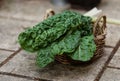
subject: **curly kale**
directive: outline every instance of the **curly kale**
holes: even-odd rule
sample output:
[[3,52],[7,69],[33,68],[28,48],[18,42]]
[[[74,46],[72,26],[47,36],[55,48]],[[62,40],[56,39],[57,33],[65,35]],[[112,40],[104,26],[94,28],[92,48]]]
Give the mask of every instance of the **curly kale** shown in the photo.
[[31,28],[27,29],[19,35],[18,39],[19,43],[24,50],[32,52],[37,52],[37,63],[40,67],[44,67],[48,65],[50,63],[54,61],[55,54],[56,55],[65,54],[72,58],[74,60],[85,61],[89,61],[93,56],[96,49],[96,46],[94,42],[94,37],[92,31],[92,18],[84,16],[76,12],[70,11],[65,11],[63,12],[50,17],[36,25]]

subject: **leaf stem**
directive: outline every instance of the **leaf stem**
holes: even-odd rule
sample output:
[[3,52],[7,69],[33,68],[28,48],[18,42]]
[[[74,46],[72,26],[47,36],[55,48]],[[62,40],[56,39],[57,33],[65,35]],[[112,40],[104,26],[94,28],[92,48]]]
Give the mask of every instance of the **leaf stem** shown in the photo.
[[[102,10],[98,10],[96,7],[92,9],[91,10],[84,14],[84,16],[89,16],[93,18],[93,20],[91,21],[95,22],[98,16],[102,14]],[[110,24],[120,25],[120,20],[109,18],[107,18],[107,23]]]
[[[120,25],[120,20],[109,18],[107,18],[107,23],[110,24]],[[92,17],[93,20],[91,21],[95,22],[97,18],[98,17]]]

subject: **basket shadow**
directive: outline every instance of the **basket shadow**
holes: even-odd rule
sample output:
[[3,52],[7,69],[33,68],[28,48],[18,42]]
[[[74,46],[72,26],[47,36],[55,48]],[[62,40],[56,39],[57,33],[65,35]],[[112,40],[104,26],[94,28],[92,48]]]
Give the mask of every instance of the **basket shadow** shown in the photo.
[[41,77],[46,78],[46,77],[50,79],[59,79],[60,78],[69,80],[70,79],[77,79],[78,77],[78,79],[83,77],[83,79],[86,75],[86,78],[89,74],[90,73],[93,71],[93,67],[96,66],[97,61],[99,61],[99,59],[98,59],[94,62],[90,61],[92,62],[82,63],[80,65],[76,64],[62,64],[56,61],[48,65],[47,67],[39,69],[39,74],[40,72]]

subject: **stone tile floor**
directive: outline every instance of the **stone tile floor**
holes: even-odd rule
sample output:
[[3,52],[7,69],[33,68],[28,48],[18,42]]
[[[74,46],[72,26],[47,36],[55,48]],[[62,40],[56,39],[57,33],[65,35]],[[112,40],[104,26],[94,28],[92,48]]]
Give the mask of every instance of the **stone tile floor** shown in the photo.
[[[80,66],[62,65],[63,64],[54,63],[44,68],[38,68],[35,64],[35,54],[29,54],[23,50],[21,50],[19,45],[17,42],[17,37],[20,32],[24,30],[25,27],[28,27],[34,25],[42,20],[46,9],[50,8],[54,8],[54,9],[57,13],[61,11],[59,8],[53,5],[49,2],[48,1],[50,0],[14,0],[8,1],[10,0],[4,0],[0,8],[0,81],[50,81],[100,81],[120,81],[120,63],[119,65],[120,59],[120,54],[119,56],[120,50],[119,48],[120,44],[120,27],[119,25],[115,25],[107,24],[107,33],[106,44],[104,53],[103,57],[88,65],[84,66],[85,65]],[[107,16],[111,18],[120,19],[119,13],[120,7],[119,8],[120,1],[118,0],[103,0],[101,4],[97,7],[103,10],[103,11]],[[87,11],[83,10],[79,9],[80,10],[75,10],[83,13]],[[114,5],[114,10],[113,8]]]

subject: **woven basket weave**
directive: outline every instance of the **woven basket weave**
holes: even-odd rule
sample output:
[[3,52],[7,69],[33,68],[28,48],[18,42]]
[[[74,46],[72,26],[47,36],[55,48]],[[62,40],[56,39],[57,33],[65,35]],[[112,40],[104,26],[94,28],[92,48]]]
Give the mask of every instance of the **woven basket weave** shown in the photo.
[[[106,34],[106,16],[102,15],[101,16],[100,15],[94,23],[93,21],[93,28],[94,40],[97,47],[97,48],[92,59],[91,60],[86,62],[78,61],[72,59],[66,55],[65,54],[61,55],[56,55],[55,57],[56,61],[57,61],[63,64],[75,64],[88,63],[93,61],[101,57],[104,53],[103,54],[104,49]],[[46,14],[44,18],[45,19],[49,18],[48,17],[48,16],[53,15],[55,14],[53,10],[47,10]]]

